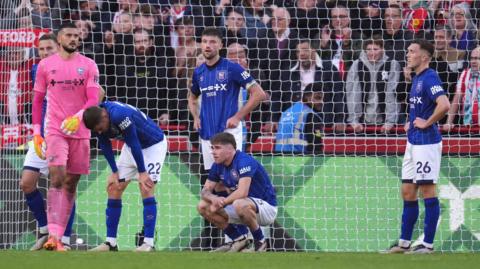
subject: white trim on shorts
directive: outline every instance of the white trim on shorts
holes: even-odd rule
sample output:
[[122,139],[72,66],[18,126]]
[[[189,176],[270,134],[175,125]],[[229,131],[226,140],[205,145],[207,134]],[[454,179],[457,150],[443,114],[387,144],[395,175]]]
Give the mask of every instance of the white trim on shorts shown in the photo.
[[[210,140],[208,140],[200,139],[201,145],[201,150],[203,158],[204,169],[206,170],[210,170],[214,162],[213,156],[211,150],[211,145]],[[237,146],[237,150],[242,150],[243,144],[243,124],[241,121],[236,128],[226,129],[224,131],[229,133],[232,134],[235,138]]]
[[[248,197],[249,199],[253,201],[256,206],[257,210],[256,217],[257,221],[260,226],[267,226],[273,224],[277,216],[278,208],[269,204],[269,203],[263,200],[258,198]],[[232,204],[231,204],[224,207],[224,209],[227,214],[229,218],[228,222],[236,224],[243,224],[240,218],[236,212]]]
[[[163,167],[166,156],[168,146],[166,136],[161,142],[160,142],[142,150],[146,171],[149,173],[150,177],[153,182],[159,182],[160,180],[161,171]],[[122,148],[121,153],[117,162],[118,171],[120,179],[126,181],[134,179],[138,179],[138,171],[136,163],[134,158],[128,145],[124,144]]]
[[48,164],[47,160],[43,160],[36,154],[33,143],[29,141],[28,146],[28,150],[25,157],[23,167],[24,170],[30,170],[38,172],[46,177],[48,177],[49,173]]
[[403,183],[412,183],[420,185],[425,184],[437,184],[439,179],[442,151],[442,142],[434,144],[420,145],[413,145],[407,142],[405,153],[402,166],[402,176],[401,178]]

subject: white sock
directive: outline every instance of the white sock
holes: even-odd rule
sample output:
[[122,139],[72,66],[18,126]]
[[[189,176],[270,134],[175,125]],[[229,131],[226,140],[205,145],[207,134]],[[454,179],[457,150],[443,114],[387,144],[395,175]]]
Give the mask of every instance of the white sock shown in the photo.
[[423,241],[423,243],[422,244],[426,247],[432,249],[433,249],[433,244],[427,243]]
[[411,242],[412,241],[401,239],[399,239],[398,244],[401,248],[402,247],[406,248],[410,246]]
[[70,237],[64,236],[62,236],[61,241],[64,245],[65,244],[70,245]]
[[111,246],[114,247],[117,245],[117,241],[116,238],[111,237],[107,237],[106,240],[106,242],[110,243]]
[[154,245],[154,240],[153,238],[149,238],[145,237],[144,239],[144,243],[148,244],[148,245],[153,247]]
[[42,234],[48,234],[48,226],[41,226],[43,227],[39,227],[39,233]]

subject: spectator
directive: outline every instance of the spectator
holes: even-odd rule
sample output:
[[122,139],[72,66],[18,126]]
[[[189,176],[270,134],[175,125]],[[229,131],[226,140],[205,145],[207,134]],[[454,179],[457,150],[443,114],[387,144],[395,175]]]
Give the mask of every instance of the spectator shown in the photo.
[[143,111],[150,117],[155,120],[166,117],[165,115],[167,108],[166,98],[167,94],[166,83],[167,72],[166,67],[166,61],[164,57],[156,57],[153,44],[153,37],[145,30],[139,29],[134,31],[134,55],[127,55],[120,58],[116,65],[116,73],[115,71],[116,80],[114,84],[117,90],[117,99],[121,102],[127,103],[139,108]]
[[80,43],[78,47],[78,50],[83,54],[88,57],[93,59],[94,57],[94,50],[92,36],[92,29],[94,25],[91,21],[87,20],[79,20],[75,21],[75,23],[76,27],[80,30]]
[[[270,116],[270,94],[268,81],[262,71],[258,69],[251,69],[249,64],[248,53],[248,48],[245,46],[238,43],[232,43],[227,48],[227,53],[226,58],[241,65],[246,70],[251,74],[251,76],[256,78],[256,80],[264,90],[267,96],[266,100],[262,101],[258,107],[250,113],[247,123],[250,128],[248,132],[244,132],[248,135],[246,140],[247,146],[255,141],[260,136],[262,124],[268,120]],[[243,88],[241,90],[241,95],[243,100],[242,104],[245,104],[247,100],[247,90]]]
[[21,123],[25,124],[30,122],[29,118],[30,105],[32,101],[33,86],[31,82],[31,72],[34,59],[28,59],[27,50],[23,48],[8,48],[0,53],[2,53],[0,60],[0,124],[12,124],[12,125]]
[[106,21],[113,23],[111,24],[116,24],[121,23],[122,20],[121,15],[125,14],[129,14],[131,19],[133,14],[138,13],[139,5],[139,0],[118,0],[118,10],[115,12],[107,12],[103,13],[107,16],[110,16],[110,19],[103,19],[103,21],[108,22]]
[[50,29],[54,30],[58,29],[60,22],[60,14],[57,12],[52,12],[49,6],[49,2],[46,0],[22,0],[20,4],[14,12],[18,15],[20,11],[26,8],[30,11],[32,19],[32,23],[34,27]]
[[471,15],[469,5],[465,3],[454,5],[450,14],[450,25],[453,29],[454,33],[451,43],[451,46],[459,50],[470,51],[477,46],[477,29]]
[[413,32],[416,36],[423,37],[429,34],[431,29],[433,28],[433,15],[429,8],[429,2],[425,0],[410,0],[407,7],[404,11],[403,18],[404,16],[404,28],[408,30]]
[[258,37],[265,36],[266,31],[267,27],[266,27],[270,22],[272,12],[271,8],[266,6],[266,0],[243,0],[241,5],[244,16],[245,16],[247,28],[253,28],[257,29],[258,33]]
[[72,10],[70,17],[73,21],[83,20],[84,21],[90,21],[91,25],[91,31],[92,35],[91,40],[95,43],[101,43],[103,38],[103,34],[108,28],[104,26],[110,26],[110,21],[106,22],[102,21],[102,17],[101,12],[98,6],[98,0],[78,0],[78,10]]
[[[133,16],[134,29],[144,29],[148,31],[154,38],[154,44],[156,47],[156,52],[159,57],[166,57],[173,56],[174,52],[172,48],[168,46],[169,42],[167,40],[170,32],[169,26],[160,23],[159,19],[159,14],[158,10],[151,5],[145,4],[141,4],[139,8],[139,12]],[[173,24],[172,27],[174,29],[175,26]]]
[[106,31],[104,35],[103,42],[95,46],[95,61],[97,62],[100,73],[100,85],[107,85],[107,97],[112,96],[117,96],[115,86],[116,84],[115,78],[116,68],[115,62],[127,55],[133,55],[133,37],[132,32],[133,28],[132,17],[129,13],[124,13],[118,16],[118,20],[112,25],[112,31]]
[[349,11],[345,6],[338,5],[330,10],[330,18],[331,22],[329,26],[324,26],[321,30],[320,36],[315,38],[315,40],[320,40],[320,54],[322,59],[331,60],[333,65],[338,69],[343,80],[344,75],[349,69],[354,60],[358,59],[361,51],[361,37],[358,31],[353,31],[350,27],[351,21]]
[[224,37],[224,44],[226,48],[233,43],[239,43],[243,45],[247,45],[248,41],[247,37],[249,34],[251,38],[255,39],[255,32],[247,33],[246,24],[244,16],[237,10],[231,10],[227,12],[227,16],[225,20],[224,25],[225,26],[223,35]]
[[187,69],[195,66],[195,60],[197,56],[201,51],[200,43],[197,42],[195,38],[195,28],[191,17],[187,16],[188,17],[183,17],[176,22],[175,26],[179,39],[179,44],[175,50],[175,56],[176,66],[175,71],[173,75],[176,77],[191,77],[191,73],[187,72]]
[[347,121],[353,128],[355,132],[359,132],[363,131],[363,124],[367,124],[382,125],[381,132],[388,133],[397,122],[399,110],[399,106],[396,96],[396,88],[398,84],[401,70],[398,62],[388,57],[384,52],[382,40],[369,40],[365,43],[363,51],[359,59],[354,62],[348,73],[346,85],[346,94],[348,113],[348,117]]
[[272,90],[272,124],[267,125],[266,130],[273,131],[281,115],[281,112],[289,108],[292,104],[301,100],[302,93],[307,85],[320,81],[324,82],[324,110],[325,112],[324,123],[330,126],[335,125],[334,128],[340,128],[343,122],[344,108],[343,83],[337,70],[330,61],[322,60],[308,40],[301,40],[297,46],[296,55],[298,60],[294,62],[294,66],[289,70],[282,71],[281,75],[279,80],[272,81],[271,92]]
[[385,10],[383,16],[385,25],[382,38],[384,42],[384,48],[385,52],[390,59],[395,59],[403,68],[405,65],[405,54],[410,43],[410,42],[414,40],[414,34],[410,31],[406,31],[402,29],[402,12],[400,6],[396,5],[389,5]]
[[455,73],[459,73],[462,71],[465,64],[465,60],[466,52],[455,48],[451,46],[454,33],[451,28],[447,25],[438,25],[435,30],[434,37],[435,51],[434,58],[438,60],[442,60],[447,62],[449,66],[449,70]]
[[152,6],[147,4],[143,4],[139,6],[139,13],[134,15],[133,20],[134,28],[137,29],[144,29],[152,33],[154,32],[154,28],[157,24],[157,18],[159,14],[157,10]]
[[321,154],[323,149],[322,140],[322,136],[324,123],[322,114],[324,86],[320,81],[307,86],[302,95],[301,101],[295,102],[292,106],[282,113],[278,126],[278,130],[276,134],[275,151],[283,153],[306,153]]
[[300,36],[304,38],[308,38],[312,39],[319,34],[319,30],[323,26],[328,24],[328,11],[325,0],[299,0],[295,2],[294,6],[290,7],[289,11],[292,18],[291,27],[299,32]]
[[[478,125],[480,115],[479,111],[480,91],[480,47],[476,47],[472,52],[470,56],[470,68],[463,70],[456,85],[456,91],[448,115],[447,121],[443,128],[444,131],[450,131],[456,122],[455,118],[460,115],[460,122],[464,125]],[[459,109],[462,112],[458,115]]]
[[434,61],[432,67],[434,67],[437,71],[443,83],[444,89],[447,90],[448,96],[451,102],[455,91],[454,84],[457,82],[458,74],[463,70],[465,63],[466,52],[458,50],[450,46],[453,34],[452,29],[447,25],[439,25],[436,29],[434,35],[435,52],[433,56]]
[[370,38],[374,35],[379,35],[383,32],[381,31],[382,27],[381,8],[380,3],[382,1],[364,0],[359,2],[360,12],[360,19],[361,17],[360,28],[364,38]]
[[193,24],[193,20],[191,16],[184,16],[176,22],[175,26],[179,39],[179,44],[175,50],[175,67],[171,69],[170,73],[168,95],[168,114],[164,114],[160,121],[161,124],[167,124],[168,121],[180,124],[188,125],[189,114],[187,98],[193,72],[196,66],[196,58],[201,52],[200,43],[196,42],[195,37],[195,28]]
[[[274,10],[272,15],[271,24],[268,34],[268,42],[267,46],[268,50],[264,55],[268,55],[262,59],[264,63],[263,65],[263,69],[276,74],[281,69],[285,69],[289,68],[290,62],[295,58],[293,53],[299,40],[299,35],[297,31],[289,27],[291,20],[290,15],[287,10],[288,9],[278,7]],[[279,77],[270,75],[269,77]]]

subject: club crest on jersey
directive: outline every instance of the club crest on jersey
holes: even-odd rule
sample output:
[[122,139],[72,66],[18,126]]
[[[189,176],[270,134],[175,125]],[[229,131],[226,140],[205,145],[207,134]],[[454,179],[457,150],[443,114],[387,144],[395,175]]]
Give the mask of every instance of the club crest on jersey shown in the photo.
[[79,75],[83,75],[85,70],[84,68],[80,67],[78,69],[77,67],[77,72]]
[[217,74],[217,80],[221,82],[225,81],[227,79],[227,75],[226,71],[218,71]]
[[421,81],[417,83],[416,89],[415,89],[417,93],[420,93],[422,89],[423,85],[423,82]]
[[230,172],[233,179],[237,180],[239,179],[239,175],[236,170],[232,169],[231,172]]

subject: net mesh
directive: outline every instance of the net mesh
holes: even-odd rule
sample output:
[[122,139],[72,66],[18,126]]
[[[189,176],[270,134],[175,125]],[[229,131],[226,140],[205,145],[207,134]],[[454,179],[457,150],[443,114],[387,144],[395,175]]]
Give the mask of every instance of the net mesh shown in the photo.
[[[442,209],[434,248],[443,251],[480,251],[480,212],[478,108],[465,112],[464,99],[474,70],[470,64],[480,56],[471,51],[477,46],[478,1],[346,1],[300,0],[296,1],[226,0],[13,0],[0,2],[0,129],[1,133],[0,192],[0,248],[28,249],[35,240],[36,221],[29,211],[19,184],[28,142],[31,138],[32,66],[38,62],[38,38],[44,33],[56,30],[64,21],[73,21],[81,31],[80,52],[96,61],[100,71],[100,82],[106,91],[106,100],[116,100],[136,106],[157,122],[168,135],[169,150],[156,191],[158,213],[155,248],[171,250],[208,250],[222,243],[223,235],[202,219],[196,210],[202,181],[205,177],[199,152],[198,133],[194,131],[187,100],[193,70],[204,61],[201,51],[200,34],[207,27],[217,27],[224,35],[222,55],[238,63],[248,70],[265,91],[269,98],[247,116],[244,125],[244,150],[251,153],[265,166],[275,186],[279,203],[278,217],[273,225],[264,228],[272,251],[376,251],[385,248],[398,239],[402,206],[399,181],[406,142],[404,129],[411,72],[405,69],[407,47],[413,39],[426,38],[436,45],[431,67],[437,71],[451,102],[459,105],[451,116],[441,121],[444,139],[442,163],[438,189]],[[92,140],[91,174],[82,178],[78,187],[77,210],[71,242],[74,248],[86,249],[97,245],[105,240],[106,179],[111,170]],[[302,101],[302,94],[312,83],[323,92],[323,106],[314,108],[322,124],[295,125],[288,138],[314,146],[278,149],[280,132],[295,104]],[[142,201],[136,186],[130,186],[124,194],[118,239],[121,249],[132,249],[142,229]],[[414,240],[422,242],[424,209],[421,203],[421,214],[414,233]],[[37,185],[45,196],[48,180],[42,177]],[[472,121],[465,120],[468,113],[472,113]]]

